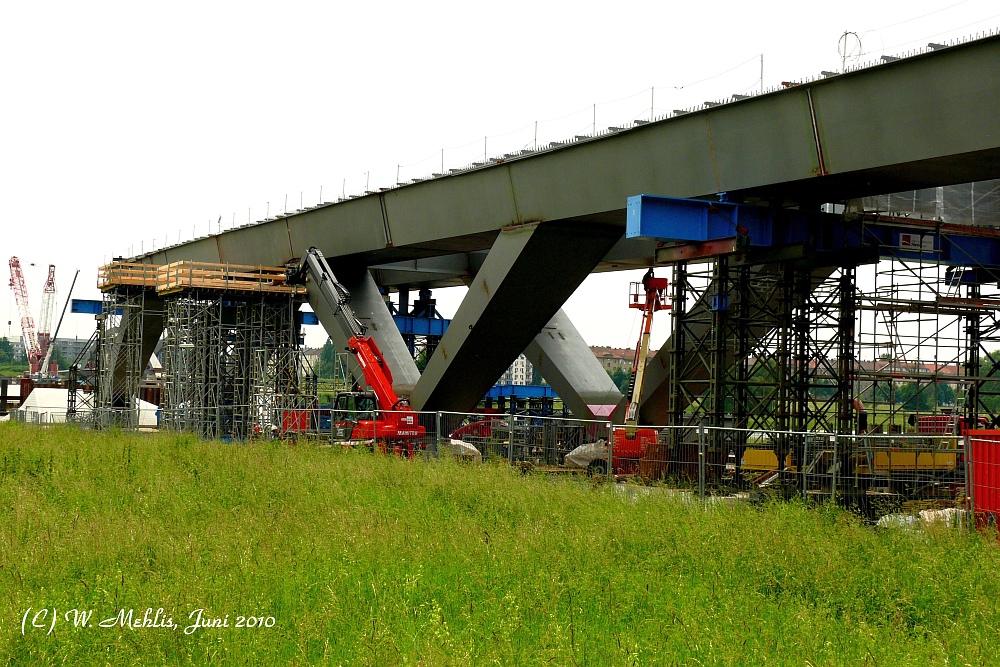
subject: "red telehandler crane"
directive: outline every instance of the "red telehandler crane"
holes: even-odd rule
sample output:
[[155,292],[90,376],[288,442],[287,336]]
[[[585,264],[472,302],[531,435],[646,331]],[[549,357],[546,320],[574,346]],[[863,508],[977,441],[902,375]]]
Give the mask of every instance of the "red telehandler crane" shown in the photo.
[[[393,389],[391,371],[373,338],[367,334],[367,327],[358,319],[349,305],[351,293],[337,281],[321,251],[312,246],[299,264],[288,268],[288,283],[293,284],[304,284],[307,275],[315,283],[327,304],[345,323],[351,333],[347,346],[349,352],[354,355],[363,372],[365,382],[371,391],[342,392],[337,395],[334,405],[334,411],[364,412],[377,410],[382,413],[373,419],[359,419],[348,427],[352,432],[345,434],[347,440],[374,440],[384,452],[389,451],[412,458],[414,454],[414,440],[425,437],[427,429],[418,423],[418,414],[410,407],[407,399],[398,397]],[[346,424],[337,424],[341,429]]]

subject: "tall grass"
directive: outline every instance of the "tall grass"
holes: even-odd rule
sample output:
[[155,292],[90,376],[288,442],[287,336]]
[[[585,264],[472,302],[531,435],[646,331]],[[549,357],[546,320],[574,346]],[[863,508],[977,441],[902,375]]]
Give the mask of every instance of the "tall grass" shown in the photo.
[[[625,665],[878,665],[997,664],[1000,650],[1000,553],[991,539],[959,532],[877,532],[844,512],[785,503],[758,507],[718,504],[709,508],[663,493],[622,492],[584,480],[521,475],[503,466],[467,466],[448,461],[414,461],[301,444],[228,445],[169,434],[94,433],[65,428],[39,429],[0,423],[0,653],[9,664],[90,664]],[[95,609],[94,623],[131,607],[140,616],[148,608],[164,608],[180,629],[74,628],[60,618],[69,609]],[[21,625],[26,609],[56,608],[60,617],[53,634]],[[183,632],[195,610],[230,619],[230,627]],[[235,629],[236,615],[274,616],[273,628]]]

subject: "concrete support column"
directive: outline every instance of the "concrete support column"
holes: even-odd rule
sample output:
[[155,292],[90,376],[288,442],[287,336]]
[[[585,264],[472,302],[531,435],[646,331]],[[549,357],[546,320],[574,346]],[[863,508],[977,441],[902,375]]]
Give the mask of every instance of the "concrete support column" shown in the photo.
[[[129,309],[124,310],[112,351],[112,358],[108,360],[112,369],[112,387],[108,395],[113,397],[114,407],[124,408],[130,406],[136,397],[131,395],[138,380],[143,374],[164,329],[164,302],[156,293],[150,290],[141,298],[141,307],[135,310]],[[129,347],[138,343],[138,359],[125,352]],[[125,340],[134,332],[140,337],[138,341]],[[132,318],[137,318],[139,322],[134,322]]]
[[622,394],[565,313],[560,309],[550,320],[524,351],[525,356],[540,372],[576,419],[608,418],[622,398]]
[[507,228],[501,232],[472,283],[467,294],[413,392],[411,403],[416,409],[468,411],[472,409],[512,362],[521,354],[622,235],[622,227],[598,224],[542,222]]

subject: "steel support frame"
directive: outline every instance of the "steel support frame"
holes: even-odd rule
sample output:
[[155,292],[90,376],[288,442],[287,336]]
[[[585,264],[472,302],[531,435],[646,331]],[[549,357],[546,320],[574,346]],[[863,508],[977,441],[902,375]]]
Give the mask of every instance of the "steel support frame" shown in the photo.
[[117,426],[124,428],[137,428],[139,424],[138,400],[140,383],[143,377],[148,358],[143,358],[143,319],[148,315],[146,289],[121,287],[104,292],[102,313],[98,321],[97,382],[95,408],[93,414],[95,427],[102,428]]
[[[740,464],[749,432],[825,430],[832,433],[852,433],[856,357],[854,347],[856,273],[853,267],[837,269],[832,277],[813,279],[812,267],[796,260],[757,266],[735,263],[730,256],[722,256],[694,268],[687,261],[674,264],[673,327],[670,343],[670,424],[679,425],[733,426],[736,431],[713,431],[704,451],[713,470],[719,470],[730,451]],[[771,444],[780,463],[792,452],[795,465],[805,458],[802,440],[781,436]],[[673,454],[685,471],[694,461],[689,432],[674,431]],[[779,468],[783,476],[787,473],[783,464]]]
[[[778,431],[798,433],[813,432],[848,435],[860,432],[860,407],[855,403],[878,360],[859,360],[859,326],[863,309],[900,308],[901,298],[894,292],[868,294],[858,288],[858,266],[819,269],[797,260],[752,270],[721,257],[696,268],[684,261],[674,264],[673,329],[668,350],[670,368],[669,423],[676,426],[731,426],[751,432]],[[954,364],[949,360],[916,358],[907,363],[923,365],[925,378],[903,379],[933,388],[940,381],[969,386],[967,396],[949,409],[962,413],[974,425],[981,416],[994,425],[1000,425],[1000,309],[996,290],[984,299],[981,283],[967,286],[964,300],[949,296],[944,287],[957,285],[957,275],[922,287],[920,300],[906,300],[905,312],[931,314],[923,329],[912,334],[926,354],[946,344],[935,339],[949,332],[927,326],[950,327],[961,317],[964,339],[948,342],[948,354],[961,356],[961,374],[929,368],[928,364]],[[825,474],[836,474],[841,484],[849,483],[851,469],[864,455],[844,443],[839,448],[818,440],[807,447],[805,438],[792,435],[772,442],[779,463],[790,453],[793,468],[826,472],[799,476],[804,490],[814,490]],[[695,462],[690,432],[681,429],[673,438],[674,458],[684,471]],[[734,451],[738,458],[747,444],[736,435],[705,442],[706,453]],[[877,335],[887,339],[898,335],[888,324]],[[931,280],[910,266],[904,270],[922,280]],[[784,483],[792,481],[781,465]]]
[[787,429],[795,409],[792,403],[793,368],[790,341],[794,333],[790,327],[792,298],[786,271],[780,266],[752,267],[745,264],[732,265],[728,257],[723,256],[695,271],[684,261],[674,266],[673,330],[671,338],[670,413],[674,425],[703,423],[717,427],[732,426],[740,430],[728,432],[712,431],[711,442],[706,443],[706,454],[718,465],[731,450],[739,463],[746,445],[747,432],[754,429]]
[[855,308],[854,296],[856,271],[853,267],[840,267],[830,277],[813,287],[804,306],[803,319],[809,323],[804,342],[804,369],[800,369],[800,389],[808,389],[809,398],[803,402],[802,430],[844,434],[852,433],[853,382],[855,374],[856,360],[854,352]]
[[80,422],[79,415],[83,412],[91,422],[95,419],[94,410],[97,398],[97,390],[100,374],[100,345],[102,329],[100,321],[104,315],[98,315],[98,325],[88,341],[69,367],[67,377],[67,400],[66,421],[71,423]]
[[282,415],[286,410],[312,406],[315,401],[313,388],[301,381],[311,376],[311,369],[306,368],[305,361],[300,351],[296,313],[297,305],[293,297],[278,299],[263,299],[245,304],[249,314],[251,338],[249,344],[251,360],[250,379],[250,414],[246,417],[251,433],[256,427],[262,432],[269,432],[282,427]]
[[[1000,319],[996,310],[983,310],[970,311],[964,318],[966,349],[966,357],[962,367],[968,380],[964,409],[964,415],[970,424],[978,424],[980,419],[985,419],[988,428],[1000,428]],[[982,290],[979,284],[968,285],[967,292],[968,299],[980,300]]]

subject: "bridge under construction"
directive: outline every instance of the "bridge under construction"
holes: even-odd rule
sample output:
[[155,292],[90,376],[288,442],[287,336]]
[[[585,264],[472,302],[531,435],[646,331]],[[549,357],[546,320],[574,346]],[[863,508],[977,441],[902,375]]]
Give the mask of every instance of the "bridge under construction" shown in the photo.
[[[887,430],[897,426],[901,390],[929,411],[945,404],[972,420],[999,423],[1000,319],[1000,218],[952,221],[878,208],[879,196],[1000,179],[1000,83],[985,73],[1000,71],[1000,37],[988,37],[789,86],[780,91],[720,102],[477,163],[466,168],[284,215],[114,263],[109,270],[137,272],[140,281],[106,280],[107,328],[101,401],[108,406],[130,406],[151,353],[166,331],[165,355],[175,372],[221,388],[232,366],[267,349],[262,332],[280,332],[285,349],[297,346],[297,304],[307,300],[339,349],[351,337],[326,304],[270,275],[316,246],[326,256],[392,370],[394,390],[419,411],[471,411],[518,354],[525,353],[576,417],[606,417],[622,410],[622,397],[561,306],[590,273],[659,266],[671,280],[671,337],[645,373],[641,421],[648,424],[690,424],[850,432],[865,397]],[[386,305],[385,291],[467,285],[468,292],[421,374]],[[172,293],[155,279],[168,266],[222,272],[216,295],[206,301],[191,284]],[[189,333],[201,327],[216,332],[216,347],[249,350],[217,355],[233,364],[198,370],[185,361]],[[166,388],[169,419],[182,420],[194,410],[213,410],[213,398]],[[294,365],[293,357],[275,350],[256,386],[273,388]],[[244,317],[236,312],[231,273],[257,274]],[[244,402],[252,406],[254,373],[240,371]],[[218,424],[252,418],[220,414]],[[942,396],[941,383],[954,387],[955,396]]]

